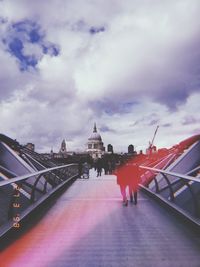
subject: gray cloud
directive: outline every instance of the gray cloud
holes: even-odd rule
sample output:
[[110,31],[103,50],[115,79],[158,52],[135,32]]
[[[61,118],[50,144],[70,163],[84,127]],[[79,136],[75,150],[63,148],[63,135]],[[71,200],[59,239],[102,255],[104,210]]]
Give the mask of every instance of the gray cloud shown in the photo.
[[185,116],[182,121],[182,125],[192,125],[198,123],[200,123],[200,119],[193,116]]
[[153,119],[155,120],[151,120],[148,125],[151,126],[160,124],[159,123],[159,119]]
[[172,123],[164,123],[166,124],[162,124],[161,127],[171,127],[172,125]]
[[104,125],[103,124],[100,128],[100,131],[103,132],[115,133],[116,131],[108,126]]
[[160,119],[158,117],[159,115],[155,113],[150,113],[150,114],[143,116],[139,119],[135,121],[136,122],[130,124],[131,128],[132,127],[140,125],[152,126],[153,125],[159,124]]
[[[60,140],[66,137],[70,139],[74,147],[87,140],[89,124],[97,118],[108,141],[112,143],[111,134],[118,144],[117,133],[123,133],[125,141],[131,143],[133,137],[139,144],[139,137],[148,140],[149,130],[159,123],[163,126],[165,134],[178,124],[186,127],[198,121],[197,114],[193,119],[189,116],[196,110],[194,95],[198,98],[200,65],[199,30],[200,19],[199,14],[200,9],[198,0],[161,1],[122,1],[118,0],[104,1],[77,0],[71,1],[58,0],[42,1],[37,0],[29,2],[22,0],[15,2],[9,0],[0,2],[0,36],[3,41],[0,45],[0,59],[3,67],[0,73],[0,107],[1,131],[9,134],[16,133],[20,140],[33,140],[42,149],[52,146],[52,143],[58,144]],[[23,67],[26,71],[21,72],[19,66]],[[132,134],[131,127],[136,129]],[[167,123],[163,123],[165,115]],[[176,116],[177,121],[172,123]]]

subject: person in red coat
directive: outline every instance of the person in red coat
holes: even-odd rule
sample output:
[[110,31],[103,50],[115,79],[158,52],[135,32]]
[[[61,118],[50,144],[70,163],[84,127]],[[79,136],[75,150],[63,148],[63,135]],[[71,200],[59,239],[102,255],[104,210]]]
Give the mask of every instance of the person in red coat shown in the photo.
[[139,186],[140,178],[139,167],[136,163],[132,163],[134,164],[131,164],[130,171],[129,173],[131,173],[129,183],[129,193],[131,190],[130,197],[130,201],[133,202],[133,195],[134,197],[135,206],[137,203],[137,198]]
[[137,204],[137,196],[139,180],[139,168],[137,164],[126,163],[126,164],[119,166],[115,173],[117,177],[117,183],[120,187],[121,194],[123,199],[123,205],[126,206],[128,205],[128,201],[126,193],[126,189],[128,186],[129,190],[130,202],[133,202],[133,196],[134,198],[135,204]]

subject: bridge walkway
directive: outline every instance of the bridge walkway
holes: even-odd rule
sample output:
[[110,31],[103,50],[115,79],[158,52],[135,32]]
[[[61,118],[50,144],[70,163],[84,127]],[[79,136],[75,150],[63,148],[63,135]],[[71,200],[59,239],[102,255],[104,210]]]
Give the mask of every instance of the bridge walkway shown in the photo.
[[127,208],[122,206],[121,199],[115,176],[109,175],[96,178],[92,169],[90,179],[79,179],[72,184],[60,197],[55,200],[54,204],[40,220],[26,231],[21,237],[1,252],[0,261],[4,267],[52,267],[56,266],[61,267],[151,267],[200,267],[200,237],[193,232],[184,224],[152,199],[140,191],[137,205],[129,204]]

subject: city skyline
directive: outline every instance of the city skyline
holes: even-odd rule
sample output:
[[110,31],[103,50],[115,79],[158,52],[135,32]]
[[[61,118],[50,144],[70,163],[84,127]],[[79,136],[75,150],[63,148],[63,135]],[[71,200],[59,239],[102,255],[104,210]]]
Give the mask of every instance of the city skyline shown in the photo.
[[33,2],[22,0],[15,2],[8,0],[0,2],[0,57],[1,61],[0,84],[0,133],[7,135],[23,144],[30,142],[36,144],[36,151],[45,152],[52,148],[57,151],[62,140],[66,139],[70,150],[84,149],[95,122],[105,145],[112,144],[115,152],[126,151],[129,144],[133,144],[136,150],[145,150],[152,139],[157,125],[159,126],[155,141],[157,148],[169,147],[193,135],[200,133],[200,124],[199,103],[200,99],[199,80],[199,64],[200,50],[199,46],[200,6],[198,0],[179,0],[175,2],[171,0],[160,1],[156,0],[129,1],[112,0],[104,2],[98,0],[90,1],[75,0],[71,1],[57,0],[42,1],[37,0]]

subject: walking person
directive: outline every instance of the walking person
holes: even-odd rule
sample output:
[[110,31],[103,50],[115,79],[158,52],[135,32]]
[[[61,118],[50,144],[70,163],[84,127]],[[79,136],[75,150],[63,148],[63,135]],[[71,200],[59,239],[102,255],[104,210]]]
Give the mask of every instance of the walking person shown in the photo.
[[82,170],[83,174],[83,178],[88,178],[89,180],[89,170],[90,170],[89,166],[87,162],[84,162],[83,167],[83,172]]
[[103,166],[105,175],[109,174],[109,167],[107,159],[104,159],[103,162]]
[[114,170],[115,170],[116,166],[115,161],[113,159],[111,162],[111,173],[110,173],[111,175]]
[[122,200],[123,206],[127,206],[128,205],[128,201],[126,193],[126,188],[128,187],[129,183],[128,178],[126,174],[127,170],[125,165],[122,163],[120,163],[120,164],[117,169],[116,169],[114,173],[117,177],[117,183],[120,187],[120,191],[122,196]]
[[102,160],[99,158],[97,161],[96,165],[97,171],[97,177],[100,176],[101,176],[102,170]]
[[82,163],[80,160],[78,163],[78,168],[79,178],[82,178],[82,174],[84,174],[82,172],[83,168]]
[[125,163],[127,164],[121,165],[117,168],[117,169],[114,174],[117,176],[117,183],[120,187],[120,191],[122,196],[123,206],[127,206],[128,205],[128,201],[126,191],[128,186],[128,189],[130,198],[130,202],[133,203],[133,197],[134,199],[135,206],[137,203],[137,196],[139,180],[139,173],[137,164]]
[[108,174],[112,174],[112,166],[111,161],[108,161]]
[[130,202],[133,202],[133,197],[134,199],[134,203],[136,206],[137,202],[138,193],[140,177],[139,174],[139,168],[138,164],[134,163],[132,164],[130,164],[129,171],[130,176],[129,177],[129,188],[130,198]]

